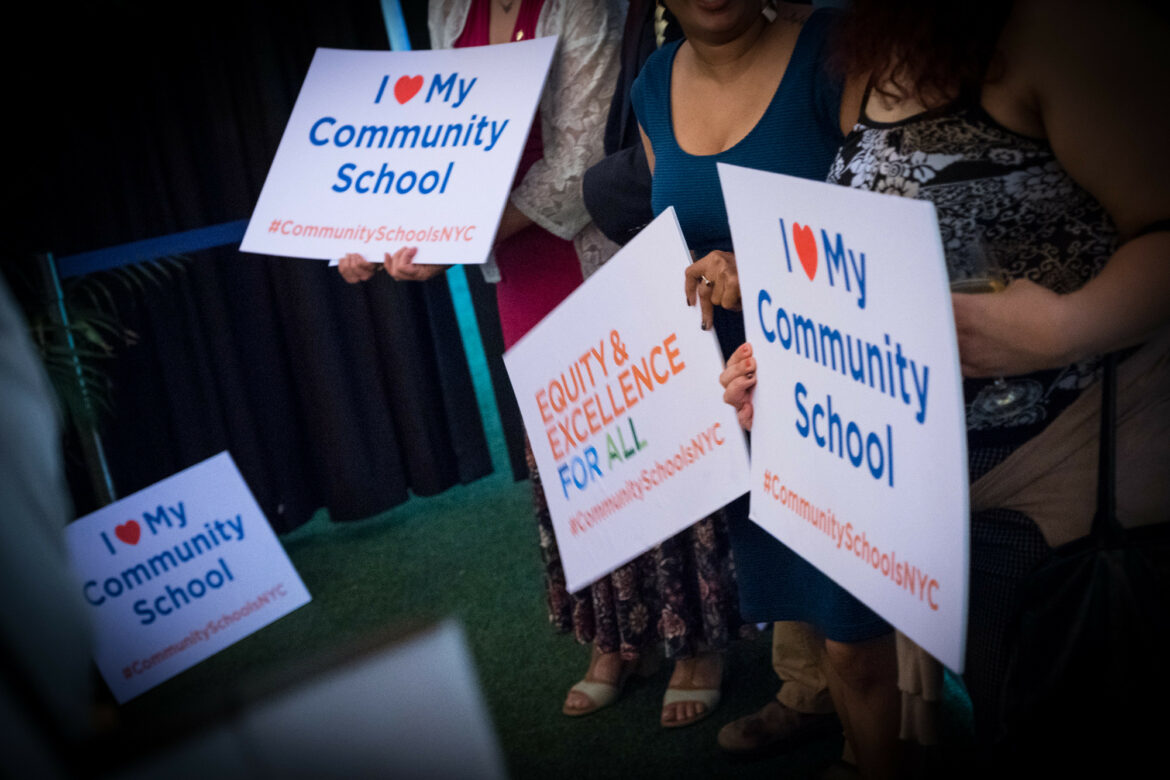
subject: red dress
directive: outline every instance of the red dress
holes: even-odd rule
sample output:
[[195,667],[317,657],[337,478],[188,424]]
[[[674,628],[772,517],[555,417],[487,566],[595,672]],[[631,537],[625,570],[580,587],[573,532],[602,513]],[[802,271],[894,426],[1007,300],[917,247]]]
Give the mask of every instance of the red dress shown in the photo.
[[[574,243],[560,238],[536,225],[531,225],[494,247],[502,280],[495,286],[505,348],[509,348],[546,315],[584,280]],[[490,41],[490,0],[473,0],[464,29],[454,44],[455,48],[488,45]],[[518,166],[514,186],[521,181],[531,165],[543,156],[541,121],[538,113],[535,118]],[[535,27],[544,0],[523,0],[511,40],[535,38]]]

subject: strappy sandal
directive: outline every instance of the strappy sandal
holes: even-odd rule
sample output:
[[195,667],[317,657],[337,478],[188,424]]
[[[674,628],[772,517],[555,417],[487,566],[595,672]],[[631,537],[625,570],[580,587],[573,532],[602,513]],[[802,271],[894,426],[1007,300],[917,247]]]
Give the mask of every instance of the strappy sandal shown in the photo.
[[704,705],[705,709],[690,718],[668,722],[661,721],[661,725],[665,728],[677,728],[687,726],[697,722],[709,716],[721,699],[721,689],[699,689],[667,688],[663,700],[664,711],[668,705],[684,702],[696,702]]
[[[660,719],[660,724],[665,728],[676,728],[688,726],[706,718],[710,715],[721,699],[721,688],[694,688],[678,686],[667,687],[663,700],[663,716],[670,705],[686,702],[695,702],[704,706],[703,710],[688,718],[668,722]],[[719,675],[722,680],[722,661]],[[690,676],[693,680],[693,669]]]
[[[567,700],[562,709],[564,716],[577,717],[593,713],[612,704],[617,700],[630,677],[635,674],[643,677],[652,675],[657,669],[657,654],[651,651],[642,655],[637,661],[630,662],[622,661],[622,670],[616,683],[612,683],[590,680],[588,670],[586,677],[572,686],[570,692],[576,691],[588,698],[591,704],[583,708],[569,708]],[[590,671],[595,660],[591,659]]]

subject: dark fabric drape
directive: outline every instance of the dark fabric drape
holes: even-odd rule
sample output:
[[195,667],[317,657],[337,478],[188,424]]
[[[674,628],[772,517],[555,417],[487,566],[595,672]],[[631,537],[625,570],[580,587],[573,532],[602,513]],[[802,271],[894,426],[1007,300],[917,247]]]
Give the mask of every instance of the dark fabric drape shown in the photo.
[[529,474],[527,461],[525,433],[521,413],[503,361],[504,343],[498,311],[494,286],[486,282],[477,268],[465,268],[469,292],[475,311],[477,323],[500,419],[505,443],[513,478],[518,481],[528,478]]
[[[118,494],[124,495],[228,448],[277,531],[290,530],[325,505],[336,521],[367,517],[417,494],[430,495],[490,473],[491,463],[446,281],[440,278],[424,284],[395,284],[383,274],[362,286],[349,286],[324,262],[246,255],[225,247],[196,253],[157,284],[132,282],[125,273],[100,273],[93,280],[111,293],[125,326],[139,337],[105,365],[114,382],[114,414],[102,430]],[[22,116],[36,118],[17,177],[24,188],[18,254],[41,248],[62,255],[249,217],[316,47],[385,49],[388,44],[378,1],[205,3],[180,6],[126,0],[112,3],[37,8],[20,58],[35,74],[16,88]],[[405,2],[414,45],[425,46],[425,4]],[[94,508],[81,479],[74,482],[79,514]]]

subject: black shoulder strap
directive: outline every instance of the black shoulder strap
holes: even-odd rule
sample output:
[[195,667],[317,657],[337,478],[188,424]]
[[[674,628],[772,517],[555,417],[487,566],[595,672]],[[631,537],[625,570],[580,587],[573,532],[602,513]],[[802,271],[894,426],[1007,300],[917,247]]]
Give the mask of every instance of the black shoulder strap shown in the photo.
[[1105,356],[1103,375],[1101,381],[1101,417],[1099,450],[1097,506],[1092,529],[1093,536],[1099,540],[1115,540],[1124,534],[1116,516],[1116,355],[1111,353]]

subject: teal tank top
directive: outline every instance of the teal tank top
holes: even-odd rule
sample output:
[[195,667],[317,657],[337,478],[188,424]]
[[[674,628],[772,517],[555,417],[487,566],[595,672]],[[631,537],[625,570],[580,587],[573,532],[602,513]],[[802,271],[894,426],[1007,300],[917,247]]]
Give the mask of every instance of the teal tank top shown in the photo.
[[[651,142],[656,158],[652,189],[652,205],[655,216],[674,205],[688,246],[700,254],[715,250],[732,250],[729,225],[716,169],[718,162],[824,181],[843,139],[839,124],[842,78],[833,74],[827,64],[827,37],[838,12],[818,10],[805,21],[788,67],[766,111],[755,127],[734,147],[714,155],[690,155],[679,148],[673,133],[670,106],[671,70],[680,42],[666,45],[648,59],[632,89],[632,101],[639,122]],[[840,586],[747,518],[746,496],[728,506],[728,527],[735,560],[742,616],[753,621],[798,620],[814,623],[825,636],[838,641],[859,641],[889,632],[890,626]],[[742,314],[715,307],[714,326],[725,358],[745,340]]]
[[632,88],[632,103],[640,124],[650,141],[656,158],[652,192],[652,210],[655,217],[673,205],[689,248],[701,253],[732,249],[727,215],[716,170],[718,162],[824,181],[843,138],[839,124],[842,78],[832,73],[826,63],[828,33],[838,13],[830,10],[817,10],[805,22],[782,80],[759,123],[734,147],[714,155],[692,155],[680,149],[673,132],[670,101],[672,64],[682,41],[668,43],[648,59]]

